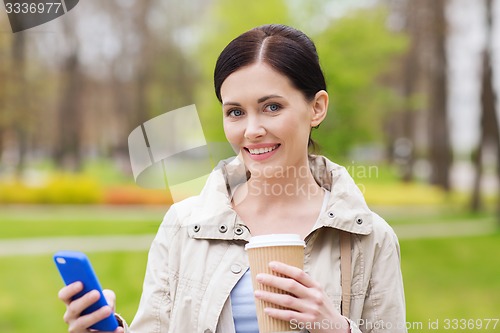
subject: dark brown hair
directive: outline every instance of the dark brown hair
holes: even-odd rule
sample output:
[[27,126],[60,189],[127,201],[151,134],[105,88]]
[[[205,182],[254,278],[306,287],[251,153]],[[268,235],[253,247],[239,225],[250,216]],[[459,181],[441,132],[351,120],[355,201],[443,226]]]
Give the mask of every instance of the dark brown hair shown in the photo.
[[325,79],[319,63],[318,55],[314,44],[311,39],[302,32],[286,25],[270,24],[254,28],[242,34],[230,42],[220,54],[216,63],[214,74],[214,83],[216,96],[221,101],[220,89],[222,84],[229,75],[242,67],[261,61],[269,65],[277,71],[289,78],[293,85],[304,94],[307,99],[311,100],[319,90],[326,90]]
[[[274,69],[288,78],[296,89],[302,92],[307,100],[312,100],[318,91],[327,89],[325,79],[320,66],[319,59],[316,48],[312,40],[302,32],[286,25],[270,24],[254,28],[238,36],[227,45],[218,57],[214,72],[214,85],[217,98],[222,103],[220,91],[223,83],[229,75],[241,68],[261,61],[269,65]],[[314,143],[310,138],[309,145],[314,147]]]

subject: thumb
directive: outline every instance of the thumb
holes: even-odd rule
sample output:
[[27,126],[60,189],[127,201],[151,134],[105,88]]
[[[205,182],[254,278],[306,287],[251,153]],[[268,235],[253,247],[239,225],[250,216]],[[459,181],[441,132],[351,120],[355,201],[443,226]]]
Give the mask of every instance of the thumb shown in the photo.
[[107,289],[103,289],[103,294],[109,306],[112,308],[113,312],[115,312],[116,297],[115,293],[111,290]]

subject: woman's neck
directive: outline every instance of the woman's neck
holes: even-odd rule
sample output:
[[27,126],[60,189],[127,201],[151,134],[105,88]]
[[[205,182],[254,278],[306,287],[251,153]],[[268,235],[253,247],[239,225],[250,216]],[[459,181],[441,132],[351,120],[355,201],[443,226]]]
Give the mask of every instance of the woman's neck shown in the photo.
[[302,204],[309,201],[316,200],[319,196],[323,197],[323,191],[314,179],[310,170],[300,172],[296,169],[289,168],[286,172],[271,174],[262,174],[261,177],[253,175],[247,182],[240,187],[235,195],[234,200],[236,204],[245,201],[252,204],[257,209],[273,206],[275,208],[298,204]]

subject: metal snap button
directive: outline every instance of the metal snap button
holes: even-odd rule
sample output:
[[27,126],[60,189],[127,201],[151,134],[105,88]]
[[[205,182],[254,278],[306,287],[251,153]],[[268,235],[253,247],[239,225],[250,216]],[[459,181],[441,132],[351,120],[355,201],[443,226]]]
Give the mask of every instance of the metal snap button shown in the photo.
[[242,227],[238,227],[234,229],[236,230],[234,231],[236,235],[242,235],[244,231]]
[[335,216],[336,215],[332,212],[328,212],[329,219],[330,218],[334,218]]
[[241,266],[237,264],[233,264],[230,269],[231,269],[231,271],[235,274],[237,274],[241,272],[242,270]]
[[227,226],[223,224],[219,226],[219,230],[221,233],[225,233],[227,230]]
[[356,221],[357,224],[360,225],[363,223],[363,219],[359,218],[357,218]]
[[193,228],[194,232],[198,232],[200,229],[200,225],[196,224]]

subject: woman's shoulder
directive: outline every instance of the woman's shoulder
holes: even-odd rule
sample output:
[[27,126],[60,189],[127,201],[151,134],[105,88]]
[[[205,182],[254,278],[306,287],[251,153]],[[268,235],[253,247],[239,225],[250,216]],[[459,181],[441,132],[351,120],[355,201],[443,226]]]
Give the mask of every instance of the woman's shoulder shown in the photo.
[[166,214],[164,220],[165,223],[178,223],[183,224],[190,223],[194,220],[205,220],[209,217],[218,215],[222,212],[231,208],[230,190],[230,186],[226,168],[228,162],[222,161],[225,162],[224,167],[218,166],[209,175],[203,188],[200,193],[186,198],[171,205]]
[[163,219],[163,223],[172,224],[181,224],[189,219],[190,216],[199,209],[200,204],[201,200],[200,199],[200,195],[195,195],[197,196],[192,196],[184,199],[180,201],[173,203],[167,210],[165,214]]
[[377,250],[390,248],[391,249],[399,251],[399,243],[398,238],[394,230],[390,224],[383,218],[376,213],[372,211],[372,232],[368,235],[361,238],[361,242],[365,244],[365,246],[369,247],[375,250],[377,254]]
[[395,237],[395,233],[393,229],[390,225],[386,220],[376,213],[372,211],[372,215],[373,219],[372,218],[373,228],[373,232],[377,234],[378,236],[385,237],[394,235]]

